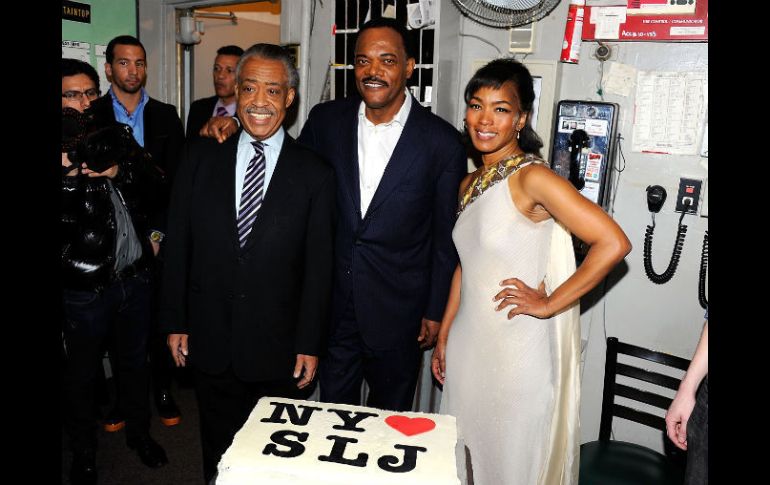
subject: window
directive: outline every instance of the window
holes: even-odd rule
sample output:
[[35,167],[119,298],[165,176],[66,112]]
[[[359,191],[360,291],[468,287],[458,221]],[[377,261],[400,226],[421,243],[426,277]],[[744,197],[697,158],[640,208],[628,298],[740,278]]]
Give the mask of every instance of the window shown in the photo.
[[[417,0],[336,0],[333,31],[333,49],[334,55],[332,70],[331,87],[332,99],[343,98],[356,91],[353,68],[355,44],[360,26],[371,18],[394,17],[405,25],[407,17],[407,4],[419,2]],[[407,82],[407,86],[415,97],[426,107],[430,107],[435,95],[433,91],[434,47],[435,32],[432,26],[417,30],[410,30],[407,26],[407,31],[415,51],[415,69],[411,77]]]

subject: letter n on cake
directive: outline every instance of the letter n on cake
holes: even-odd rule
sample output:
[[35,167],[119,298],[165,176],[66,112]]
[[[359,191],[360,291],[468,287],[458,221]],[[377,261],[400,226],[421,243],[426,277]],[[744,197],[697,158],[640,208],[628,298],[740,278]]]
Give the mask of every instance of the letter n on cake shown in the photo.
[[437,414],[387,411],[366,407],[267,397],[263,397],[259,402],[219,463],[216,485],[240,485],[257,483],[261,485],[459,485],[456,463],[456,447],[457,437],[455,417]]

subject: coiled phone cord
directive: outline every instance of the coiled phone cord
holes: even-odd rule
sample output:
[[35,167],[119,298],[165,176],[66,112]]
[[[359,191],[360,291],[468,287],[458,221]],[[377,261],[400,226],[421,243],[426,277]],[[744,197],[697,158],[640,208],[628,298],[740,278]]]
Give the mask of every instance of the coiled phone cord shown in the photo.
[[708,262],[708,231],[705,231],[701,256],[699,276],[698,295],[699,302],[702,308],[706,309],[708,305],[708,301],[706,297],[706,281]]
[[682,224],[682,220],[687,210],[686,206],[680,217],[678,228],[673,251],[671,259],[667,268],[662,274],[657,274],[654,270],[652,264],[652,242],[655,225],[654,214],[652,216],[652,225],[648,225],[645,232],[643,259],[645,272],[648,278],[654,283],[659,284],[663,284],[669,281],[675,274],[682,250],[684,240],[687,230],[687,226]]

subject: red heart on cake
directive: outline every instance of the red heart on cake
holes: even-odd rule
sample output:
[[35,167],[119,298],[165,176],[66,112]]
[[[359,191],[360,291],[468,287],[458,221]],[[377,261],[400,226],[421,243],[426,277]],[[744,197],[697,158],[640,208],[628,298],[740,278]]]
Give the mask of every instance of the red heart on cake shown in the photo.
[[429,431],[435,428],[436,425],[434,421],[428,418],[419,417],[413,418],[400,415],[392,415],[385,419],[386,424],[407,436],[411,436]]

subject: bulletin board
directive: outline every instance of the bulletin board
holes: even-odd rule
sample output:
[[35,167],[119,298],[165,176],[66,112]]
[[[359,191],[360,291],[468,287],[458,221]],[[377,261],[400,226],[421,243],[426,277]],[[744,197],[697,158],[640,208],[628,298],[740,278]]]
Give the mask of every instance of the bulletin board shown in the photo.
[[586,6],[584,19],[588,19],[583,25],[582,40],[592,41],[597,40],[676,42],[708,42],[708,0],[697,0],[694,13],[688,14],[646,14],[626,15],[626,2],[619,0],[617,6],[604,7],[594,6]]
[[[91,63],[95,68],[100,77],[100,85],[102,92],[106,91],[108,84],[104,72],[104,50],[111,39],[119,35],[130,35],[135,36],[138,30],[137,21],[137,5],[136,0],[103,0],[73,1],[63,0],[62,21],[62,57],[75,58]],[[77,9],[85,14],[79,16],[79,20],[72,20],[71,9]]]

